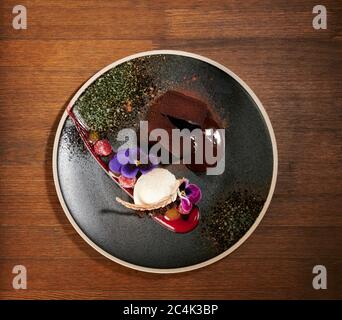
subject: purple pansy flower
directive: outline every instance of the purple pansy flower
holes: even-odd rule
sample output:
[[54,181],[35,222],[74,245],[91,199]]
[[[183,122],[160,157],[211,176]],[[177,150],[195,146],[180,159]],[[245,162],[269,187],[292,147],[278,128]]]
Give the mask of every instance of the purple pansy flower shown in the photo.
[[121,175],[128,178],[135,178],[138,173],[144,174],[150,171],[157,166],[156,158],[152,155],[148,156],[144,153],[138,148],[128,148],[126,149],[122,149],[117,152],[109,162],[109,168],[113,173]]
[[180,203],[178,207],[178,211],[182,214],[188,214],[192,211],[193,205],[195,205],[201,200],[202,196],[201,190],[200,189],[197,185],[189,183],[189,180],[184,180],[186,181],[180,185],[178,193],[180,199]]

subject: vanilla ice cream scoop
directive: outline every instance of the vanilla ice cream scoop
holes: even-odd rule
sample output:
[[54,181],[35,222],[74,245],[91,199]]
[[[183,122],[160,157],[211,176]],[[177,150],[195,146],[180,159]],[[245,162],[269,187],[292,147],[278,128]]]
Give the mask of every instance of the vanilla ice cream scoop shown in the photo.
[[172,201],[176,201],[177,193],[176,191],[179,184],[175,176],[171,172],[166,169],[160,168],[156,168],[151,171],[139,177],[134,187],[134,203],[138,205],[147,205],[157,203],[168,197],[172,197]]

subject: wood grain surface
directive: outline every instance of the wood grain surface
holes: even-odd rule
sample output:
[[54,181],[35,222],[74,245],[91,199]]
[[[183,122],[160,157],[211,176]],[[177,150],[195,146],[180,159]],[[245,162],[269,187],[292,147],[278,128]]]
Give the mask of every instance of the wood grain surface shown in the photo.
[[[263,299],[342,298],[342,168],[342,72],[341,68],[342,46],[342,1],[324,0],[328,13],[328,30],[314,30],[312,26],[312,9],[317,1],[266,0],[262,1],[206,1],[161,0],[157,1],[24,0],[28,13],[28,30],[13,30],[12,25],[12,9],[18,1],[1,0],[0,5],[0,299],[50,298],[119,299],[157,298],[170,299]],[[279,149],[279,174],[274,198],[264,219],[253,235],[236,251],[226,258],[206,268],[184,274],[168,275],[148,274],[128,269],[106,259],[85,243],[69,223],[57,199],[52,176],[52,148],[56,128],[66,104],[81,84],[102,67],[127,55],[153,49],[178,49],[204,55],[225,65],[247,82],[263,103],[273,125]],[[326,265],[328,273],[328,290],[314,290],[312,286],[312,267],[318,264]],[[12,267],[19,264],[26,266],[28,273],[28,290],[13,290],[12,285]]]

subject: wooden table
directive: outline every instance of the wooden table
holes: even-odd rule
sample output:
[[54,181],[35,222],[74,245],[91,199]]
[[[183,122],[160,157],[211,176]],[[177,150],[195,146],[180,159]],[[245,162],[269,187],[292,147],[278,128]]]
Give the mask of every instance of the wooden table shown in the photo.
[[[328,11],[328,30],[314,30],[312,26],[312,9],[317,1],[267,1],[185,1],[181,0],[137,1],[100,1],[90,0],[68,1],[27,0],[23,2],[28,12],[28,30],[13,30],[12,25],[12,9],[18,1],[2,0],[0,6],[0,256],[0,298],[13,299],[39,298],[132,299],[141,298],[192,299],[342,298],[342,193],[342,138],[341,39],[342,2],[329,0],[323,1]],[[103,66],[127,55],[152,49],[179,49],[204,55],[227,66],[249,84],[264,104],[274,127],[279,151],[279,171],[277,187],[271,206],[261,224],[245,244],[228,257],[208,267],[188,273],[172,275],[156,275],[130,270],[106,259],[86,244],[69,223],[57,199],[52,174],[52,148],[56,127],[67,102],[80,85]],[[312,267],[318,264],[326,265],[328,273],[328,290],[314,290],[312,286]],[[25,265],[28,272],[28,290],[13,290],[12,285],[14,265]]]

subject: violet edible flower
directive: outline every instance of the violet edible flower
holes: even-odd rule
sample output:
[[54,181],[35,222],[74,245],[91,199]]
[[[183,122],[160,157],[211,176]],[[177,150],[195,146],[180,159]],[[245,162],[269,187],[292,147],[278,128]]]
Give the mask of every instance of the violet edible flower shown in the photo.
[[195,205],[201,200],[202,196],[201,190],[200,189],[197,185],[189,183],[189,181],[185,179],[185,182],[180,186],[178,191],[178,195],[180,199],[180,203],[177,209],[180,213],[185,215],[190,213],[194,205]]
[[138,173],[144,174],[150,171],[157,166],[156,161],[156,157],[155,159],[151,154],[148,159],[148,163],[142,163],[142,159],[146,159],[147,155],[142,152],[139,148],[126,148],[128,149],[119,150],[112,158],[109,163],[109,170],[116,174],[121,175],[127,178],[135,178]]

